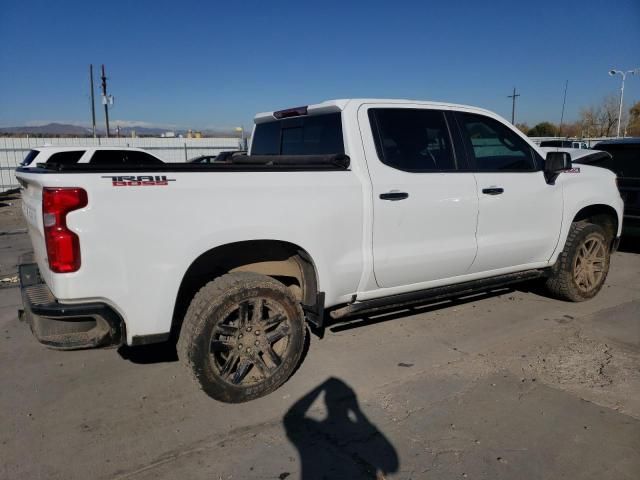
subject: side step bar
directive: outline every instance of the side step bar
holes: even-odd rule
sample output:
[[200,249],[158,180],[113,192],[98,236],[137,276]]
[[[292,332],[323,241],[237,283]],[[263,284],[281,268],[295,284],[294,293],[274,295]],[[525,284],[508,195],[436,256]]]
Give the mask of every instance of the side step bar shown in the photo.
[[476,280],[450,285],[374,299],[353,303],[329,312],[331,319],[338,319],[364,313],[376,313],[386,310],[398,308],[428,301],[442,300],[477,293],[491,289],[538,278],[546,276],[546,270],[532,270],[503,275],[485,279]]

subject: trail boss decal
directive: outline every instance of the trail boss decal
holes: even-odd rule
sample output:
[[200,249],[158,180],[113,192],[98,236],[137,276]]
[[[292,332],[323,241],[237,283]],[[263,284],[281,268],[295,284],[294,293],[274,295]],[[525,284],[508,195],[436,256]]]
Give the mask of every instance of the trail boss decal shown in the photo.
[[106,178],[111,179],[113,187],[126,187],[149,186],[168,186],[168,182],[172,182],[176,179],[169,179],[165,176],[158,176],[145,175],[141,176],[103,176],[100,178]]

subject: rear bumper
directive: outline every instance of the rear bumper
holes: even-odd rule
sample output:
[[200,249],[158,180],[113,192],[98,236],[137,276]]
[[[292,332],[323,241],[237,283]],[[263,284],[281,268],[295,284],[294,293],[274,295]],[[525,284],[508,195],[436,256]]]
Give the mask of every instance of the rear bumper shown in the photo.
[[19,274],[24,312],[24,318],[29,324],[34,335],[39,342],[53,348],[66,350],[79,349],[121,344],[124,338],[121,318],[112,308],[102,302],[93,302],[81,304],[60,304],[48,287],[41,279],[37,265],[32,263],[19,265]]

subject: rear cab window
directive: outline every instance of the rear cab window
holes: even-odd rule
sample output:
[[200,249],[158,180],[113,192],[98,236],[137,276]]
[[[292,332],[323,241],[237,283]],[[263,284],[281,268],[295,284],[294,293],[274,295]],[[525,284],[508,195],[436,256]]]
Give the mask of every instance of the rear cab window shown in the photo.
[[345,154],[341,116],[340,112],[333,113],[307,116],[307,115],[270,121],[257,124],[254,131],[251,149],[251,155],[318,155]]

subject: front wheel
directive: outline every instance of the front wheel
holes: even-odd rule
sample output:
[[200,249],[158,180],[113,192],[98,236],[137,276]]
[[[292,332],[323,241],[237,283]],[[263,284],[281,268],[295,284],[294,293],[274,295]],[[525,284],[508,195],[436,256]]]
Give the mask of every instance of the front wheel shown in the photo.
[[556,297],[575,302],[583,301],[594,297],[601,289],[607,277],[610,261],[610,253],[609,244],[605,230],[598,225],[587,223],[575,223],[571,226],[565,246],[552,270],[552,274],[546,282],[547,289]]
[[285,286],[271,277],[249,272],[239,272],[224,275],[206,285],[195,295],[185,317],[178,345],[179,357],[204,392],[218,400],[231,403],[245,402],[265,395],[275,390],[285,382],[296,368],[303,351],[306,332],[303,312],[299,304]]

